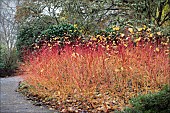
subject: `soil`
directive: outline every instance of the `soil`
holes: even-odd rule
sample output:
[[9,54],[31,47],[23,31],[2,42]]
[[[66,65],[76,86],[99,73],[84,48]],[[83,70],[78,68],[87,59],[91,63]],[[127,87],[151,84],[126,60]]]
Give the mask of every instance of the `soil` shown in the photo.
[[49,109],[43,106],[37,106],[33,105],[33,101],[25,99],[27,98],[25,97],[21,94],[15,91],[17,88],[19,82],[22,81],[22,78],[18,76],[13,76],[15,77],[1,78],[0,79],[0,113],[58,113],[58,112],[53,110],[49,110]]

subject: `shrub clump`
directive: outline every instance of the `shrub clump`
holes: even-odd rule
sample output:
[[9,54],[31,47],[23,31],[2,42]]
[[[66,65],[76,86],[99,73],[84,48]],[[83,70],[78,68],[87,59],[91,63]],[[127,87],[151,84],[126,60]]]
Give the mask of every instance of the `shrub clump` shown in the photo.
[[32,51],[31,52],[42,47],[45,44],[49,45],[45,42],[47,42],[52,45],[53,44],[57,42],[58,43],[63,46],[64,42],[74,42],[79,39],[80,34],[81,34],[76,26],[77,25],[68,24],[64,24],[44,26],[40,24],[32,24],[29,26],[26,25],[21,27],[19,31],[17,43],[17,48],[22,59],[24,53],[26,55],[28,51]]
[[[51,103],[52,107],[61,111],[71,112],[71,110],[80,112],[84,111],[93,112],[106,112],[113,111],[117,109],[122,110],[125,106],[129,105],[128,103],[129,99],[140,94],[146,94],[149,92],[154,92],[158,91],[163,84],[168,84],[169,76],[167,75],[169,72],[169,60],[167,52],[167,47],[158,47],[154,44],[150,43],[144,44],[140,41],[136,47],[134,47],[133,42],[123,42],[118,45],[120,46],[112,46],[111,44],[103,45],[103,43],[89,42],[84,45],[79,44],[75,45],[67,45],[63,48],[59,49],[58,46],[46,47],[43,48],[36,53],[29,57],[29,59],[20,67],[24,72],[26,84],[27,83],[32,87],[28,87],[29,94],[41,99],[45,103]],[[60,55],[58,51],[60,49]]]
[[1,46],[0,44],[0,77],[12,76],[16,74],[17,73],[15,73],[18,67],[18,60],[17,56],[18,54],[16,50],[16,48],[11,48],[13,49],[9,50],[4,46]]
[[43,33],[40,35],[45,35],[47,39],[48,37],[49,39],[48,40],[51,38],[58,36],[58,37],[62,37],[67,36],[71,42],[72,41],[75,40],[78,36],[79,38],[80,33],[77,27],[75,26],[77,25],[67,24],[61,24],[57,25],[53,25],[51,26],[47,29],[41,32]]
[[131,99],[130,103],[132,104],[132,108],[128,108],[123,111],[122,113],[169,113],[170,111],[170,86],[166,86],[165,88],[164,86],[164,89],[157,93],[152,93],[144,95],[141,95],[137,97]]
[[[35,47],[37,51],[32,51],[30,55],[28,55],[24,63],[20,68],[25,74],[24,80],[27,86],[19,90],[26,89],[28,93],[28,96],[32,96],[55,109],[56,109],[62,112],[108,112],[118,110],[123,110],[125,106],[131,106],[128,102],[130,98],[135,97],[140,94],[147,94],[150,92],[156,92],[160,90],[164,84],[169,84],[169,52],[168,39],[164,40],[160,32],[154,35],[148,30],[142,28],[135,32],[134,32],[133,28],[127,28],[124,33],[119,33],[120,28],[116,26],[110,29],[113,29],[112,33],[107,36],[103,34],[96,34],[96,36],[90,36],[90,38],[84,42],[79,41],[78,35],[71,39],[72,35],[68,35],[70,31],[66,31],[62,28],[54,26],[53,25],[52,30],[45,31],[41,38],[42,43],[35,43],[34,47]],[[60,32],[61,28],[61,35],[54,35]],[[56,31],[56,33],[50,32],[52,31]],[[115,33],[117,35],[110,35]]]

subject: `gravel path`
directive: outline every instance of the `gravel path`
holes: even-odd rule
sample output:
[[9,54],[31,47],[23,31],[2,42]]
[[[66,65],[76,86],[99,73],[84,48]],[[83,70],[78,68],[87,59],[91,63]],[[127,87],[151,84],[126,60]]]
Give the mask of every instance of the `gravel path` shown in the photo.
[[17,88],[19,81],[23,80],[18,76],[14,76],[16,77],[2,78],[0,78],[0,113],[58,113],[52,110],[50,110],[42,106],[34,106],[32,102],[33,101],[27,100],[26,99],[23,95],[18,93],[18,92],[15,91]]

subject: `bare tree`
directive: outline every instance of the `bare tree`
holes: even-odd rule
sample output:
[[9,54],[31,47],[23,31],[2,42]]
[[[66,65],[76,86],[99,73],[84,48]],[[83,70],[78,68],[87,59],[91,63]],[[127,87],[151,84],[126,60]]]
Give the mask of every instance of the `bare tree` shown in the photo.
[[17,37],[17,23],[15,19],[16,6],[18,2],[18,0],[0,0],[0,56],[1,62],[0,60],[1,65],[0,66],[1,72],[5,72],[3,75],[7,73],[12,74],[11,71],[15,69],[17,60],[16,48],[15,48]]
[[0,32],[1,36],[0,34],[1,45],[5,46],[6,48],[7,46],[7,50],[10,51],[15,47],[16,40],[17,28],[17,24],[14,18],[15,14],[16,9],[15,11],[16,2],[12,0],[1,0],[0,6],[1,4],[0,17]]

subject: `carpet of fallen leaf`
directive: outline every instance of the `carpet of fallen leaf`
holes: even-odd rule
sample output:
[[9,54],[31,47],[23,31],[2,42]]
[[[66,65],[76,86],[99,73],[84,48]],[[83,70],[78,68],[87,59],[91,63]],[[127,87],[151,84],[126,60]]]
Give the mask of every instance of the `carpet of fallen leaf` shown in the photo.
[[[22,93],[26,96],[28,100],[32,100],[34,101],[34,105],[39,106],[45,105],[45,106],[49,107],[50,110],[54,109],[59,111],[60,112],[66,112],[85,113],[89,112],[98,113],[105,112],[113,113],[116,111],[121,111],[126,107],[132,107],[129,102],[130,98],[137,96],[137,94],[145,94],[150,92],[145,92],[145,90],[141,90],[133,88],[126,88],[124,87],[116,89],[109,92],[101,93],[98,91],[96,91],[92,94],[83,95],[79,94],[73,96],[69,96],[64,100],[58,95],[56,93],[55,97],[46,96],[44,97],[41,95],[37,95],[33,93],[30,93],[29,88],[28,90],[29,85],[23,82],[24,83],[21,83],[19,89],[18,87],[18,91]],[[148,85],[147,89],[148,88],[147,90],[151,92],[157,92],[162,88],[151,89]]]
[[[18,89],[18,91],[22,92],[25,96],[26,95],[29,100],[33,100],[37,106],[45,105],[49,107],[51,109],[55,109],[61,112],[76,112],[76,113],[80,112],[84,113],[89,112],[95,112],[93,113],[100,112],[113,112],[118,110],[119,111],[123,110],[126,107],[131,107],[130,102],[129,104],[129,99],[136,96],[137,95],[137,91],[136,90],[131,88],[132,89],[125,88],[127,89],[118,89],[114,91],[116,92],[109,92],[101,93],[97,91],[92,94],[87,95],[88,97],[85,96],[80,94],[76,95],[75,93],[74,97],[69,96],[64,100],[61,102],[58,101],[60,97],[56,95],[54,96],[57,98],[53,98],[47,97],[49,96],[44,97],[37,95],[32,94],[28,92],[27,86],[25,83],[20,83],[25,85]],[[149,90],[156,93],[159,89],[157,89],[157,91],[155,89]],[[141,93],[144,94],[146,93]]]

